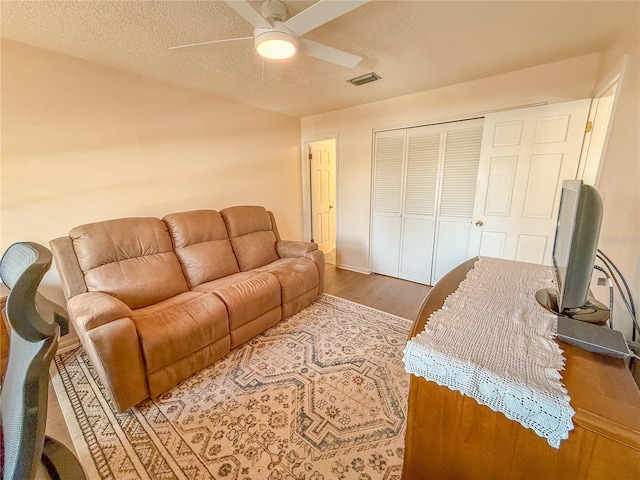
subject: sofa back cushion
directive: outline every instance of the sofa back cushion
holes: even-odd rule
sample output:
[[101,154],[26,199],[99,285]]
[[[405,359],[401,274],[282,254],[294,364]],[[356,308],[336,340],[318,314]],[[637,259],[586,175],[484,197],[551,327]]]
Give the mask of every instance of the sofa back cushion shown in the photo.
[[236,273],[240,272],[227,232],[225,224],[220,214],[214,210],[199,210],[170,214],[163,218],[169,230],[175,250],[190,288]]
[[171,238],[164,222],[155,218],[123,218],[84,225],[73,228],[69,233],[80,267],[84,274],[88,291],[99,291],[108,293],[120,299],[132,309],[144,307],[174,296],[189,289],[173,247]]
[[258,206],[235,206],[220,211],[226,225],[228,234],[241,271],[245,271],[264,266],[278,259],[278,255],[276,251],[276,236],[269,213],[265,208]]

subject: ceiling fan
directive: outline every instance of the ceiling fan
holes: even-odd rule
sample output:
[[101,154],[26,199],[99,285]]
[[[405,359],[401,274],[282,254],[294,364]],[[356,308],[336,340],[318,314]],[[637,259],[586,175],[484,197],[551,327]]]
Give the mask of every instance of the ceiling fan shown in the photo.
[[306,55],[350,68],[354,67],[361,61],[362,57],[322,44],[298,37],[368,2],[370,0],[321,0],[289,19],[286,18],[286,6],[279,0],[267,0],[262,3],[260,14],[247,0],[224,0],[227,4],[254,27],[253,36],[209,41],[171,47],[169,49],[176,49],[232,41],[253,39],[255,48],[258,54],[269,59],[280,59],[289,58],[298,51]]

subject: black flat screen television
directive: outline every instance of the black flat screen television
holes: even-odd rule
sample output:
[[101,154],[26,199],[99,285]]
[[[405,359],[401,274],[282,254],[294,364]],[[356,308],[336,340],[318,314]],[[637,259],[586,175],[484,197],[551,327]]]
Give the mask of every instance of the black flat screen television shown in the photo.
[[[588,321],[600,321],[596,319],[589,319],[589,315],[597,305],[587,299],[596,256],[602,218],[602,201],[599,192],[592,186],[584,184],[581,180],[564,180],[562,188],[552,256],[555,288],[548,292],[550,300],[546,306],[555,312],[565,316],[583,319],[579,316],[586,315]],[[598,308],[602,305],[598,303]]]

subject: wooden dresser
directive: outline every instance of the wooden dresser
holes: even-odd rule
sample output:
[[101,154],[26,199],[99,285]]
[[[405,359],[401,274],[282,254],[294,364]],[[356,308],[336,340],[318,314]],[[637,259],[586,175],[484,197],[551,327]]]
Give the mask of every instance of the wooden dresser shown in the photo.
[[[530,430],[468,397],[411,374],[403,478],[407,480],[434,479],[492,479],[553,479],[640,480],[640,392],[624,361],[591,352],[560,342],[566,361],[566,369],[562,372],[563,382],[568,391],[575,414],[573,418],[574,428],[557,450]],[[431,313],[439,309],[448,295],[455,291],[477,259],[472,259],[448,273],[428,294],[410,332],[409,339],[421,332]]]

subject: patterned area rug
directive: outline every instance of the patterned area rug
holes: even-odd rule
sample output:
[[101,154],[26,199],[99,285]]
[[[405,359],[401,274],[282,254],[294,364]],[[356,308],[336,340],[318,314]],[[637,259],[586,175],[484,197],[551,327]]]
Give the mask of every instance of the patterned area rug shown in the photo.
[[404,372],[402,353],[411,324],[408,320],[325,294],[309,307],[230,353],[216,363],[156,399],[146,401],[122,414],[116,413],[91,364],[81,348],[55,357],[54,386],[79,456],[91,479],[207,479],[268,480],[401,479],[409,375]]

